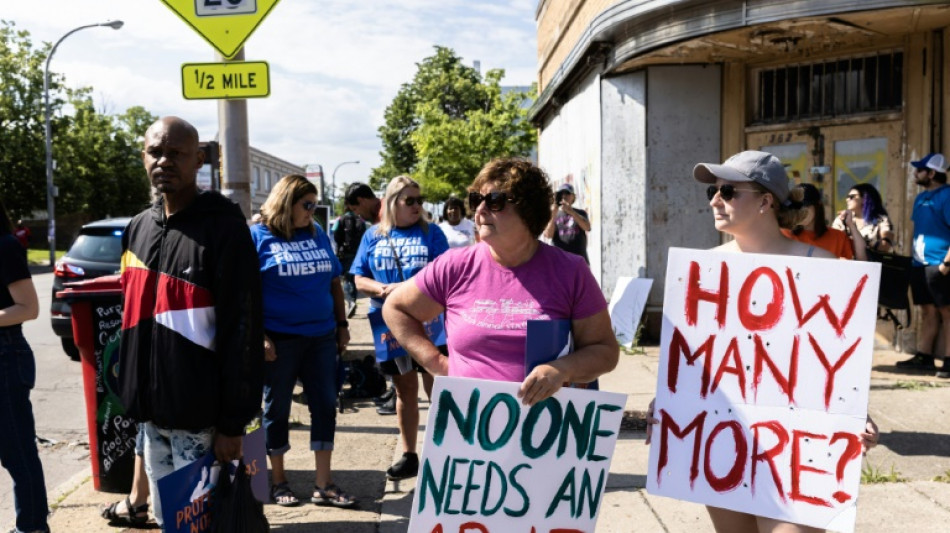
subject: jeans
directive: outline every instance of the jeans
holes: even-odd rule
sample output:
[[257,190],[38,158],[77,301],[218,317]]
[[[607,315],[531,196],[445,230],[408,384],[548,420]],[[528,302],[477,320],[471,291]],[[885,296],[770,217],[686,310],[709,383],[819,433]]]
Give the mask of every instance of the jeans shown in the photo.
[[310,414],[310,446],[313,451],[333,450],[336,422],[337,376],[338,363],[335,331],[323,336],[313,337],[272,338],[278,359],[265,363],[264,410],[262,423],[265,433],[266,446],[269,455],[282,455],[289,450],[289,419],[294,385],[298,379],[302,382]]
[[212,452],[214,430],[211,428],[197,432],[160,428],[149,422],[141,424],[140,428],[144,433],[144,460],[152,501],[153,513],[159,526],[163,525],[162,509],[158,485],[158,481],[178,469],[186,466]]
[[0,330],[0,462],[9,473],[13,481],[14,503],[16,518],[15,524],[18,531],[48,531],[47,517],[49,513],[44,476],[36,443],[35,425],[30,398],[30,391],[35,384],[36,369],[33,353],[19,328]]

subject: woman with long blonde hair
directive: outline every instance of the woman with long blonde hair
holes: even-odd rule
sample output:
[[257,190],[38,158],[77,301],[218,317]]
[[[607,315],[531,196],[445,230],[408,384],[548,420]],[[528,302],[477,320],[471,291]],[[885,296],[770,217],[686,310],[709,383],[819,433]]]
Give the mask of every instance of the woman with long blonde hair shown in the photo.
[[[386,298],[401,284],[409,280],[424,267],[449,248],[445,235],[437,225],[427,223],[422,216],[424,199],[419,184],[407,176],[397,176],[391,180],[386,189],[383,210],[380,223],[368,229],[364,234],[351,269],[357,288],[371,297],[369,314],[381,320],[381,309]],[[402,457],[387,470],[387,476],[394,480],[415,477],[419,465],[416,451],[416,442],[419,420],[418,393],[418,375],[421,371],[427,396],[431,391],[433,378],[406,355],[396,359],[381,361],[380,368],[384,373],[391,376],[396,390],[395,408],[403,453]]]

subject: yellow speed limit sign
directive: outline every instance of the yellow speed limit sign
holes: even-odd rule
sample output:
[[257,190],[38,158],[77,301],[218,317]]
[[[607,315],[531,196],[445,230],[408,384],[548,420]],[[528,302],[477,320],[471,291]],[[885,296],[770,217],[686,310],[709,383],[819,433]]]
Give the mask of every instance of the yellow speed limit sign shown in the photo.
[[182,91],[185,99],[235,99],[268,97],[269,93],[269,68],[267,62],[259,61],[251,62],[197,63],[187,63],[182,65]]

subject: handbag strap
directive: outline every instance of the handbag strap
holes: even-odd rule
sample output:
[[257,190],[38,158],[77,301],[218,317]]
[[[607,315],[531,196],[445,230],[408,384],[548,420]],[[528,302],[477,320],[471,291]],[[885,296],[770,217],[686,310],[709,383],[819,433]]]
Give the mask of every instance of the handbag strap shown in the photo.
[[396,264],[401,280],[406,282],[406,279],[401,266],[401,259],[388,232],[387,231],[386,236],[387,242],[391,249],[396,261],[395,260]]

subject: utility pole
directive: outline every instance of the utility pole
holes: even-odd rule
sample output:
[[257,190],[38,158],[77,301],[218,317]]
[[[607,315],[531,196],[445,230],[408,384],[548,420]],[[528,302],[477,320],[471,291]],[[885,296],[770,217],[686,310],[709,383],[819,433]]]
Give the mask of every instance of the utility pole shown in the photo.
[[[249,142],[247,105],[246,99],[219,99],[218,104],[218,116],[220,147],[220,173],[221,193],[239,205],[247,218],[251,218],[251,206]],[[243,48],[230,60],[216,52],[216,62],[243,61],[245,57]]]

